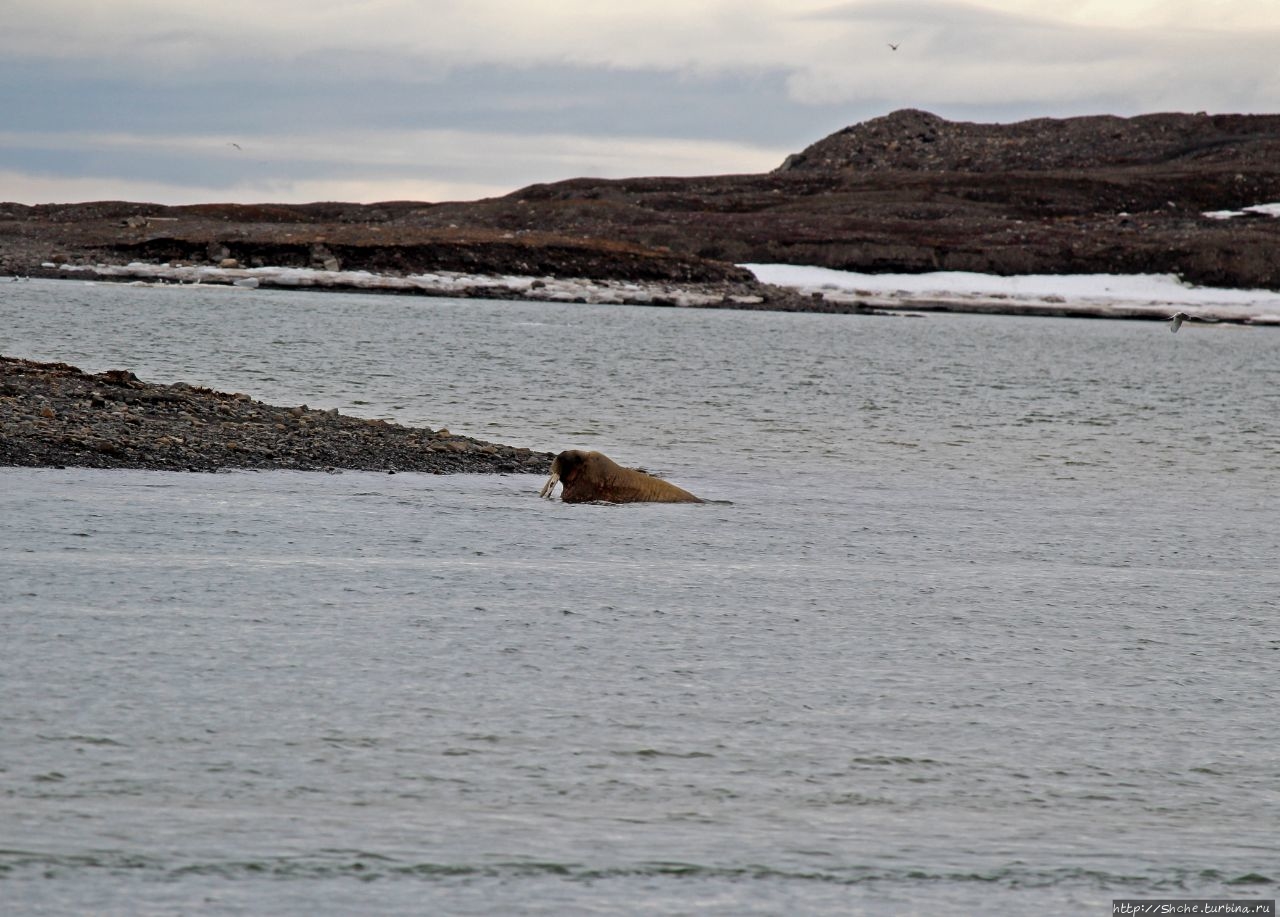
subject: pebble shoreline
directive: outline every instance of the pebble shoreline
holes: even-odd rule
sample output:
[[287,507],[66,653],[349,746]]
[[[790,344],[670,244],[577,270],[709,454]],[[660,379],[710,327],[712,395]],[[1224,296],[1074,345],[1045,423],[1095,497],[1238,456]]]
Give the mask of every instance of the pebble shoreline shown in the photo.
[[225,393],[183,383],[164,385],[141,381],[130,371],[118,369],[92,375],[66,363],[44,363],[0,355],[0,466],[210,471],[250,469],[456,473],[548,473],[552,454],[453,435],[447,429],[409,428],[394,423],[344,416],[337,411],[267,405],[240,393]]

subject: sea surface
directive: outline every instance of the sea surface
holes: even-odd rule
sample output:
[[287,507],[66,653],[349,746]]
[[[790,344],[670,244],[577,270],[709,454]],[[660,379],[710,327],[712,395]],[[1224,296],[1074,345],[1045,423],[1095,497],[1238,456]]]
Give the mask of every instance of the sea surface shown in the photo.
[[1280,881],[1280,330],[1251,328],[987,316],[831,316],[34,281],[0,285],[0,353],[248,393],[268,403],[328,408],[542,449],[592,448],[663,475],[713,502],[702,505],[570,505],[538,499],[541,477],[289,472],[180,473],[0,468],[0,912],[28,915],[312,914],[567,915],[1108,915],[1114,898],[1276,897]]

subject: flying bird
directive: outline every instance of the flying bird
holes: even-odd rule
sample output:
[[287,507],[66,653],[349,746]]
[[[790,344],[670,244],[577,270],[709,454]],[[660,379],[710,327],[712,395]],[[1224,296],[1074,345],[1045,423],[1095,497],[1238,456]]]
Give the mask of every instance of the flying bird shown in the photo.
[[242,151],[242,148],[238,143],[234,142],[229,142],[229,145],[233,147],[238,150]]
[[1214,324],[1220,323],[1221,319],[1217,318],[1190,314],[1180,311],[1173,314],[1169,320],[1169,327],[1171,332],[1176,333],[1183,323]]
[[888,43],[888,45],[891,49],[891,50],[895,51],[899,48],[899,44],[892,43]]

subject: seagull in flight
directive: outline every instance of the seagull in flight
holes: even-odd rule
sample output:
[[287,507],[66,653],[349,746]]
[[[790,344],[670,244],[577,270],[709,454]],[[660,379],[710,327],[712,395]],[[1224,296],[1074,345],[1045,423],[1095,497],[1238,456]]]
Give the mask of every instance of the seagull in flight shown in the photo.
[[229,145],[242,152],[242,147],[238,143],[234,142],[229,142]]
[[1188,314],[1189,313],[1179,311],[1174,313],[1169,320],[1169,328],[1172,333],[1176,333],[1184,322],[1190,323],[1211,324],[1216,324],[1220,323],[1221,319]]
[[899,44],[895,43],[888,43],[888,46],[894,51],[898,50]]

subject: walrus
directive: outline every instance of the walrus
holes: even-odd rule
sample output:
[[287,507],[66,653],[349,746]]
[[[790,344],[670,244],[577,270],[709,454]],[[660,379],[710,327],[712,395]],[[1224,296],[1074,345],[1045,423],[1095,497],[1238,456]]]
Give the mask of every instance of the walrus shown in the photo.
[[567,450],[557,454],[552,463],[550,476],[540,491],[540,496],[550,500],[556,483],[562,483],[561,499],[566,502],[587,502],[598,501],[616,503],[647,502],[679,502],[700,503],[704,501],[680,487],[636,469],[624,468],[598,451]]

